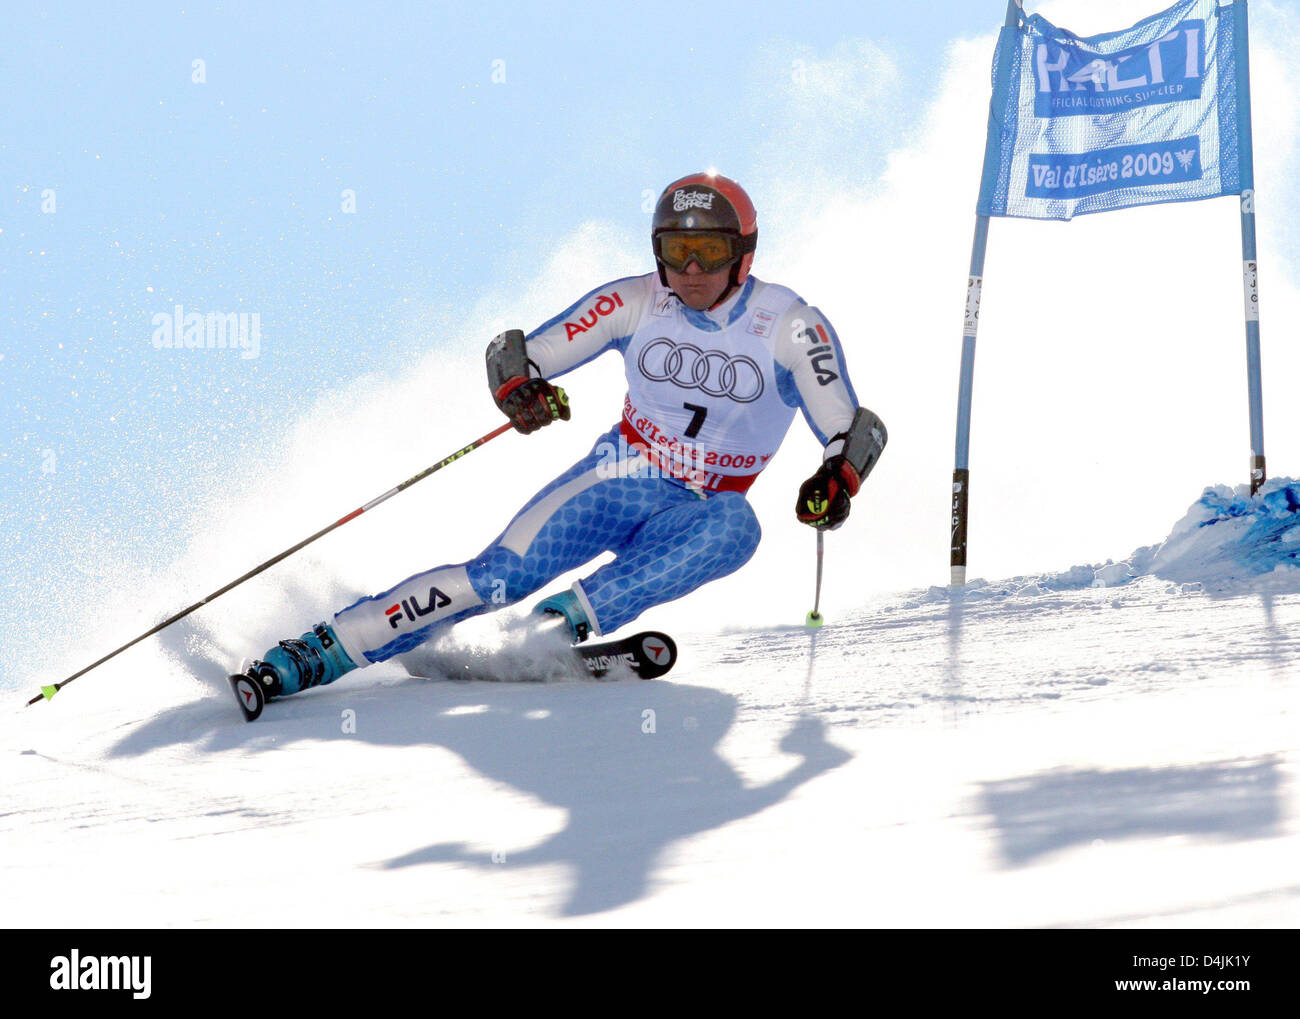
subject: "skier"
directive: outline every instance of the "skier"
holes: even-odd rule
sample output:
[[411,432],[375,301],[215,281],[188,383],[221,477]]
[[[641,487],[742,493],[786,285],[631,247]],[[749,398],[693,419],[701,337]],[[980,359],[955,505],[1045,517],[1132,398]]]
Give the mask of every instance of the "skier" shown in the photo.
[[757,236],[756,212],[740,184],[717,174],[693,174],[668,185],[655,206],[651,239],[658,272],[607,282],[531,333],[510,329],[490,341],[486,356],[489,387],[496,404],[519,432],[528,433],[570,416],[567,397],[551,380],[612,349],[624,356],[628,389],[620,422],[599,439],[589,454],[531,498],[488,549],[467,562],[420,572],[381,594],[361,599],[295,640],[282,641],[246,670],[268,699],[332,682],[357,667],[409,651],[457,621],[528,597],[558,576],[612,550],[617,557],[563,591],[542,600],[534,611],[562,618],[572,643],[611,633],[656,605],[676,599],[745,565],[758,545],[761,528],[744,494],[775,454],[798,409],[825,448],[822,465],[799,489],[797,519],[818,529],[837,528],[849,514],[850,500],[883,451],[887,434],[877,415],[857,405],[836,334],[823,315],[786,287],[762,282],[750,274]]

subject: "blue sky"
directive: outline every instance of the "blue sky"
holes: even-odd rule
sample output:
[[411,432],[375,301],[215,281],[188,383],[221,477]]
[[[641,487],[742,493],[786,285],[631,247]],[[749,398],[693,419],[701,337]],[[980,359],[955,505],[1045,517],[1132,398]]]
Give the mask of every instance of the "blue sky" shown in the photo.
[[[1000,12],[955,2],[932,5],[921,20],[894,4],[708,4],[670,15],[647,5],[571,4],[378,5],[256,4],[5,5],[6,54],[0,87],[11,98],[0,131],[0,272],[5,280],[0,371],[0,479],[3,489],[0,571],[13,581],[23,563],[78,546],[143,554],[166,543],[171,513],[150,492],[175,478],[175,464],[224,456],[234,442],[274,432],[286,409],[323,382],[398,369],[411,339],[394,331],[388,312],[400,298],[418,295],[450,304],[511,283],[503,275],[547,257],[549,241],[594,214],[639,229],[644,191],[708,163],[742,173],[766,129],[762,78],[784,89],[795,60],[826,55],[844,38],[870,37],[893,52],[924,94],[935,56],[950,35],[984,29]],[[177,303],[191,310],[259,313],[264,347],[258,359],[170,356],[151,347],[151,318]],[[340,212],[344,189],[356,191],[356,214]]]
[[[211,498],[235,465],[278,443],[322,388],[363,383],[378,391],[426,351],[480,349],[494,330],[489,322],[474,339],[412,333],[403,305],[433,306],[450,319],[527,289],[557,243],[591,218],[633,237],[649,224],[644,197],[678,175],[708,166],[755,183],[782,161],[817,194],[824,179],[856,174],[869,190],[892,147],[906,143],[936,93],[949,42],[995,32],[1006,10],[1003,3],[944,0],[920,5],[867,2],[703,4],[667,10],[650,5],[448,4],[377,5],[253,4],[6,5],[0,24],[9,45],[0,69],[0,92],[9,97],[0,134],[0,619],[31,618],[35,608],[130,561],[146,572],[173,560],[195,499]],[[259,357],[209,351],[199,358],[154,347],[152,320],[180,303],[189,311],[258,314],[262,328]],[[791,131],[792,81],[800,63],[850,68],[850,88],[881,82],[880,103],[802,111],[844,131]],[[557,288],[548,311],[557,311],[619,268]],[[341,509],[322,482],[322,507],[304,506],[304,528]],[[231,498],[277,498],[275,473]],[[798,226],[789,216],[764,220],[765,239]],[[968,251],[970,220],[952,226],[956,251]],[[1157,6],[1141,1],[1126,22],[1080,29],[1121,28]],[[455,375],[444,382],[458,391],[481,381]],[[344,191],[354,191],[356,212],[343,212]]]

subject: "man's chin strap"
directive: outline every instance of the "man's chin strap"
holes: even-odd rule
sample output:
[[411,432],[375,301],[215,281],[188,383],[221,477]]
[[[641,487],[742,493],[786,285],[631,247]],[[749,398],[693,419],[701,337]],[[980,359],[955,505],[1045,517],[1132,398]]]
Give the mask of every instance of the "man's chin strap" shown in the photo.
[[729,286],[719,298],[708,310],[711,311],[716,309],[726,302],[739,288],[739,284],[735,282],[733,272],[733,279]]

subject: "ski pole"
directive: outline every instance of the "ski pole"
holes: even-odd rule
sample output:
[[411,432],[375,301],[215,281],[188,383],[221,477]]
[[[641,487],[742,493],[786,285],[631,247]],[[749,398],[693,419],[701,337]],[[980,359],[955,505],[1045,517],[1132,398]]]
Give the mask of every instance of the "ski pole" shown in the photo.
[[823,625],[824,620],[819,611],[820,596],[822,581],[824,550],[824,531],[819,529],[817,533],[816,576],[815,602],[813,608],[808,614],[805,621],[806,626],[815,628]]
[[108,654],[56,684],[42,687],[40,693],[27,702],[27,706],[50,699],[67,684],[87,673],[143,640],[153,635],[331,532],[497,437],[512,427],[511,422],[507,422],[495,430],[475,440],[444,459],[436,463],[263,563],[195,603],[172,616]]

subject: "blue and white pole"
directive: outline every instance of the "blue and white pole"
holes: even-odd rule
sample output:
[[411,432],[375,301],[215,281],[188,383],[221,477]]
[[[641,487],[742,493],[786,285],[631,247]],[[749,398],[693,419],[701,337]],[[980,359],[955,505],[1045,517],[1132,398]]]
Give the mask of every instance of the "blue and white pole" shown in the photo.
[[1248,13],[1246,0],[1237,0],[1234,4],[1234,36],[1238,115],[1238,142],[1245,321],[1251,458],[1250,463],[1250,492],[1256,494],[1266,479],[1263,426],[1257,251],[1256,245],[1255,203],[1248,48]]
[[[951,584],[957,587],[964,586],[966,577],[969,494],[969,453],[975,348],[989,221],[987,215],[977,215],[968,280],[964,321],[959,387],[956,435],[955,466],[952,479],[950,560]],[[995,172],[1001,140],[1001,123],[995,115],[996,96],[991,102],[984,165],[984,178]],[[1022,0],[1008,0],[1005,26],[1016,26],[1022,13]]]

